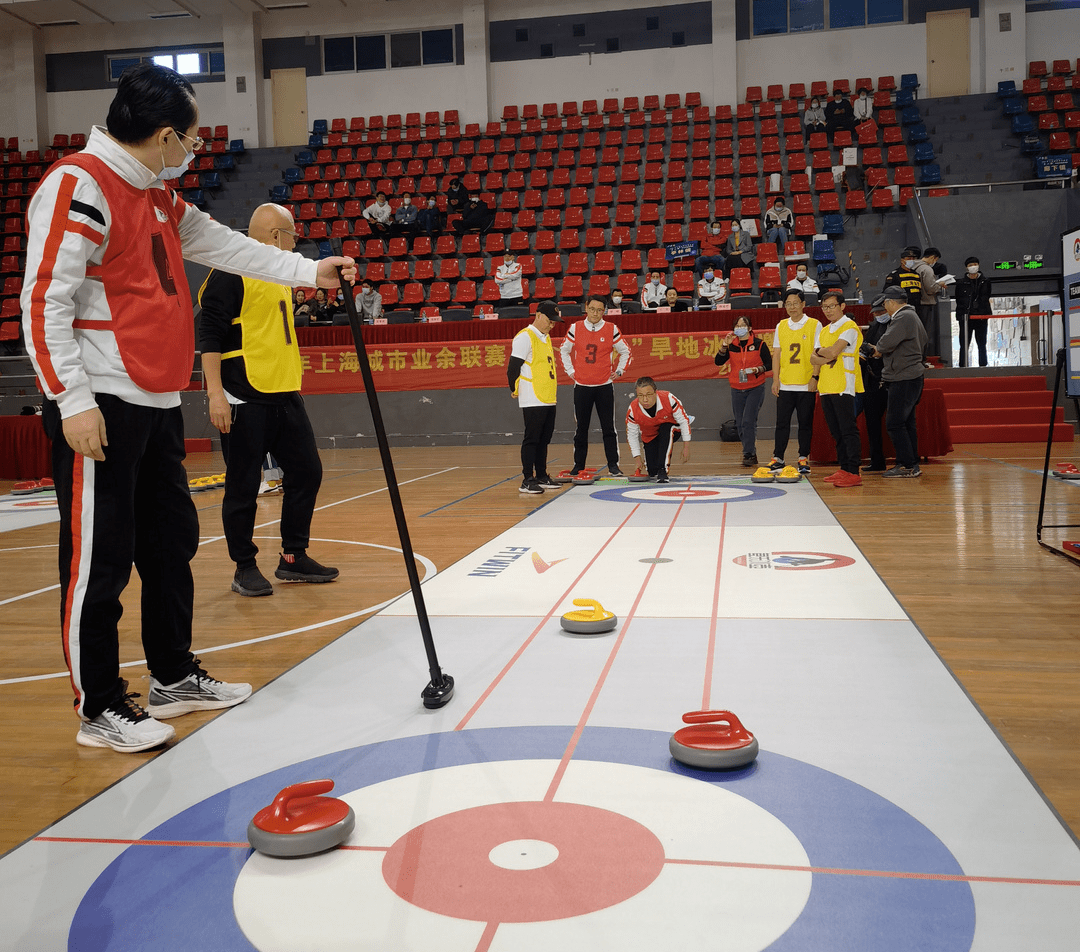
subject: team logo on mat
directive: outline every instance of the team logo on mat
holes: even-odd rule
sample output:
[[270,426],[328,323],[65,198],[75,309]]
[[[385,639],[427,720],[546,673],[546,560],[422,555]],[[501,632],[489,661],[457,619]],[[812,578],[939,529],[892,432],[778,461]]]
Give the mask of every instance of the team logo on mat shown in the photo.
[[520,547],[508,546],[486,560],[470,572],[468,576],[490,577],[497,576],[527,552],[531,551],[529,547]]
[[827,553],[787,551],[783,552],[768,552],[748,553],[734,558],[733,563],[752,569],[811,570],[841,568],[855,564],[855,559],[843,555]]
[[559,563],[566,560],[565,558],[547,562],[538,553],[534,551],[532,554],[532,562],[535,569],[538,574],[542,574]]

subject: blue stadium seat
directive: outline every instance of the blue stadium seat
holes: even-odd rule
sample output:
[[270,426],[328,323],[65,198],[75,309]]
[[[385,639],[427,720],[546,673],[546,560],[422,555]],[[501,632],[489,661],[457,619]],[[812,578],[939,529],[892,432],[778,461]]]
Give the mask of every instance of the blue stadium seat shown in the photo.
[[913,90],[918,89],[920,85],[918,75],[914,73],[902,74],[900,86],[902,90]]
[[298,184],[304,182],[304,174],[302,169],[294,166],[284,170],[283,175],[284,182],[288,184]]
[[241,154],[247,151],[243,139],[235,139],[230,141],[229,148],[229,152],[233,154]]
[[935,157],[932,144],[928,142],[924,142],[916,145],[913,155],[913,161],[915,164],[924,165],[933,161]]
[[914,94],[909,90],[898,90],[895,96],[894,103],[895,109],[901,109],[910,106],[914,104]]
[[915,125],[922,122],[921,114],[917,106],[912,105],[905,108],[901,111],[901,124],[905,126]]
[[270,197],[272,202],[280,204],[289,201],[291,192],[290,187],[284,184],[280,184],[273,187],[270,191]]
[[1022,100],[1019,97],[1006,99],[1002,101],[1003,116],[1015,116],[1026,112],[1026,108]]
[[318,149],[323,147],[324,143],[324,139],[322,135],[316,134],[309,135],[308,146],[311,148]]
[[220,172],[206,172],[200,173],[200,184],[203,189],[216,189],[221,187],[221,181]]
[[315,161],[315,153],[308,149],[303,149],[295,154],[294,159],[297,165],[303,167],[313,164]]
[[997,94],[999,98],[1003,99],[1017,96],[1017,89],[1014,81],[1002,81],[997,84]]
[[215,155],[214,162],[215,168],[222,171],[235,171],[235,162],[234,158],[231,154]]
[[919,123],[911,126],[908,130],[908,140],[909,144],[913,144],[926,142],[930,139],[925,124]]
[[312,129],[312,133],[322,136],[323,135],[327,135],[329,130],[327,121],[324,119],[317,119],[313,121]]
[[927,164],[922,167],[920,181],[920,185],[924,186],[938,184],[941,182],[941,170],[939,164]]
[[830,235],[842,236],[844,233],[843,216],[840,214],[825,214],[823,218],[822,228],[824,233]]
[[1012,117],[1012,132],[1017,135],[1026,135],[1035,132],[1035,121],[1028,113],[1018,114]]
[[318,241],[319,257],[321,259],[326,258],[334,255],[334,251],[330,241]]
[[832,240],[819,240],[813,241],[813,261],[820,262],[835,261],[835,252]]
[[1047,149],[1038,134],[1033,132],[1022,136],[1021,141],[1020,150],[1021,154],[1034,156],[1046,153]]
[[205,196],[202,189],[188,189],[183,194],[184,200],[189,204],[198,206],[205,203]]

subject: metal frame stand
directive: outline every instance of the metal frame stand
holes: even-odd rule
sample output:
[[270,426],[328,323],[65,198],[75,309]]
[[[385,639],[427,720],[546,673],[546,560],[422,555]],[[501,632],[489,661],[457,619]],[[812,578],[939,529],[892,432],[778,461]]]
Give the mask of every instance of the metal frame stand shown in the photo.
[[[1058,399],[1066,364],[1065,350],[1062,348],[1057,351],[1056,362],[1056,372],[1054,393],[1050,414],[1037,526],[1037,538],[1038,544],[1049,551],[1068,559],[1075,564],[1080,565],[1080,557],[1043,541],[1042,534],[1045,528],[1080,528],[1080,524],[1043,524],[1044,514],[1055,419]],[[1080,418],[1080,402],[1073,396],[1074,405]]]
[[[441,670],[433,640],[398,484],[372,373],[369,364],[362,331],[362,323],[357,311],[351,288],[338,268],[338,274],[378,443],[385,477],[396,522],[403,555],[427,656],[431,680],[421,693],[424,706],[429,709],[441,708],[452,699],[455,679]],[[336,241],[335,254],[341,254],[340,241]]]

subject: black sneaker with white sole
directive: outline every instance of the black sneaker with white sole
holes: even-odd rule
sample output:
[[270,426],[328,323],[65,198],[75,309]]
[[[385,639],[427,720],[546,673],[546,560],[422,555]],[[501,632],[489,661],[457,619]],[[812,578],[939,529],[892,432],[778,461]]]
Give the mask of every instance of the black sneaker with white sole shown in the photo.
[[541,489],[560,489],[565,488],[564,484],[556,482],[553,478],[548,475],[545,475],[534,480]]
[[902,478],[910,476],[913,471],[900,463],[880,473],[883,478]]
[[668,483],[669,479],[668,475],[666,471],[661,470],[656,477],[656,483]]
[[123,697],[109,705],[105,710],[93,718],[83,722],[75,739],[79,745],[90,747],[109,748],[119,752],[138,752],[163,745],[175,737],[175,730],[169,725],[160,723],[133,700],[138,694],[126,693]]
[[615,468],[609,467],[608,476],[615,478],[623,478],[625,474],[621,470],[617,465]]
[[285,553],[281,555],[278,566],[275,572],[275,577],[281,580],[314,583],[323,583],[335,580],[339,574],[339,569],[332,567],[324,566],[302,552],[300,553]]
[[545,491],[539,484],[536,479],[523,479],[518,491],[523,494],[541,494]]
[[269,596],[274,594],[273,586],[262,574],[256,566],[236,569],[231,586],[231,591],[247,597]]

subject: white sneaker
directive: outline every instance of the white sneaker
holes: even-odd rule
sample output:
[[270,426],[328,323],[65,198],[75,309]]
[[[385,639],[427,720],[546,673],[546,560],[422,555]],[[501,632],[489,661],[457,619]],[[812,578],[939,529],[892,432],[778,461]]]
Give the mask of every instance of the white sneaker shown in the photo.
[[108,748],[121,752],[138,752],[162,745],[176,737],[171,725],[163,724],[153,718],[139,705],[132,700],[137,694],[128,693],[91,720],[83,722],[76,737],[76,742],[82,746]]
[[196,671],[172,685],[163,685],[154,677],[150,676],[150,688],[147,707],[153,717],[165,719],[196,711],[222,709],[234,706],[246,700],[252,693],[251,685],[246,683],[232,683],[221,682],[210,677],[199,667]]

